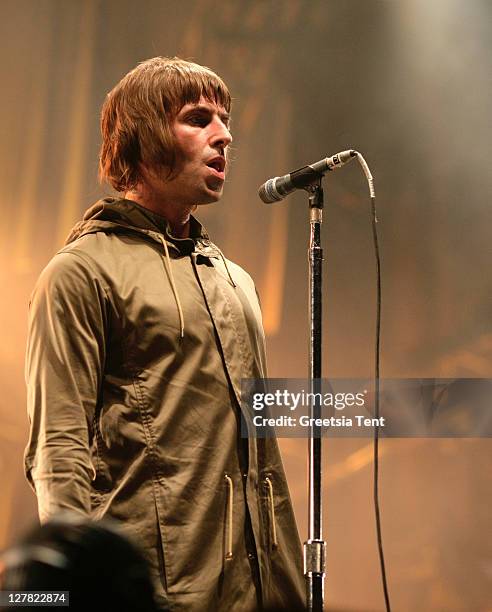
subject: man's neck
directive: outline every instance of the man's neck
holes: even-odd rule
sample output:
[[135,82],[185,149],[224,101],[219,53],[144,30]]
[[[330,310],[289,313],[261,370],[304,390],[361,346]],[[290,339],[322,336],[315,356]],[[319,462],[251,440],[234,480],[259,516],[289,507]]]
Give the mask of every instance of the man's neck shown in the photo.
[[137,188],[124,194],[124,198],[133,201],[164,218],[170,225],[172,235],[177,238],[188,238],[190,230],[190,216],[197,206],[185,206],[171,202],[164,201],[154,194],[144,189]]

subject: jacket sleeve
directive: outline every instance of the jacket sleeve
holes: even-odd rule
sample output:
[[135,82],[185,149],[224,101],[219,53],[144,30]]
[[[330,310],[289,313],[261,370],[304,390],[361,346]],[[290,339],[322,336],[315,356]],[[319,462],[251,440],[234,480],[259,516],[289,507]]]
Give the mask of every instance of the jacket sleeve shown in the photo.
[[25,454],[25,473],[37,495],[40,520],[46,522],[56,511],[64,509],[86,514],[90,512],[90,483],[94,476],[90,450],[93,421],[100,391],[105,359],[105,340],[107,332],[107,297],[100,279],[89,262],[78,253],[58,253],[40,276],[29,305],[29,325],[26,361],[26,376],[30,435]]

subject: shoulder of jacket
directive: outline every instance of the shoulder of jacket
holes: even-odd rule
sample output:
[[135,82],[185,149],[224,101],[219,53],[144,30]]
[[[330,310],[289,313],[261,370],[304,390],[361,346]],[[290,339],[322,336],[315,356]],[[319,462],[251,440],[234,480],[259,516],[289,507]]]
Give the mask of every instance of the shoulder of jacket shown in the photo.
[[41,272],[34,287],[31,299],[36,294],[45,293],[50,295],[82,292],[89,287],[95,288],[98,284],[106,290],[106,284],[98,269],[97,262],[84,252],[77,249],[68,249],[64,248],[53,256],[52,258]]
[[58,266],[62,269],[71,267],[78,268],[85,268],[95,275],[104,275],[105,268],[116,258],[117,260],[121,252],[114,246],[121,242],[121,235],[115,232],[98,231],[89,233],[83,235],[61,248],[55,255],[50,263]]
[[56,253],[48,264],[47,268],[50,267],[61,272],[70,270],[72,271],[85,269],[94,273],[96,273],[99,267],[98,259],[91,253],[89,249],[81,248],[82,245],[76,243],[79,241],[75,242],[65,246]]

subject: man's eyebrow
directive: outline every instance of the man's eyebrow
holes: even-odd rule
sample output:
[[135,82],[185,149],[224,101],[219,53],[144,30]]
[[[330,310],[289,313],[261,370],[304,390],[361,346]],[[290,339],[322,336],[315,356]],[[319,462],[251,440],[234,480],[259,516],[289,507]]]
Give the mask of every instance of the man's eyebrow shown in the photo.
[[[206,105],[196,104],[185,110],[184,114],[187,115],[194,112],[211,113],[215,112],[215,108]],[[224,121],[230,121],[230,114],[225,111],[218,111],[219,118]]]

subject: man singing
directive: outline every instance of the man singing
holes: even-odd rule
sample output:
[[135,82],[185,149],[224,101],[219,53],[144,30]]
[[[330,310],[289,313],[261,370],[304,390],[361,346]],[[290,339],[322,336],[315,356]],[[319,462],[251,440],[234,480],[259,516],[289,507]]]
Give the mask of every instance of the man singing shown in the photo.
[[284,609],[304,609],[300,545],[279,452],[275,439],[241,439],[240,379],[266,377],[264,343],[261,315],[253,281],[241,267],[227,260],[192,214],[198,206],[220,200],[227,168],[231,98],[225,83],[209,69],[183,60],[158,57],[142,63],[124,77],[108,95],[102,110],[101,174],[122,196],[102,200],[89,209],[40,276],[30,303],[30,323],[26,371],[31,432],[25,456],[26,473],[37,494],[40,518],[43,522],[59,510],[70,510],[96,518],[109,516],[120,521],[147,556],[161,601],[169,600],[175,610],[194,611]]

